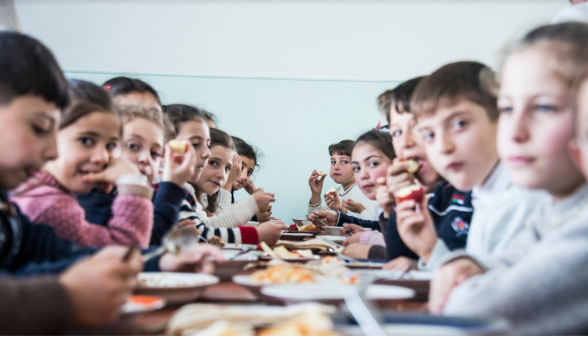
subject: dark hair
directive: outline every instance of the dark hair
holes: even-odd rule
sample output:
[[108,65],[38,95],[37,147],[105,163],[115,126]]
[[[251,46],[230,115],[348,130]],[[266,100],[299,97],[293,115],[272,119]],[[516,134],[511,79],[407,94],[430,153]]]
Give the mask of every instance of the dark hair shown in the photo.
[[0,31],[0,104],[9,105],[16,97],[28,95],[39,96],[46,101],[55,104],[60,110],[64,110],[68,105],[70,101],[68,90],[68,84],[56,60],[50,50],[37,40],[29,36],[12,31]]
[[[232,139],[229,135],[222,131],[215,128],[210,128],[211,143],[210,147],[211,149],[215,146],[221,146],[230,149],[234,151],[235,147]],[[218,206],[218,201],[219,191],[211,195],[207,195],[207,200],[208,204],[206,210],[211,213],[215,212]]]
[[352,150],[354,145],[354,141],[350,140],[343,140],[338,143],[332,144],[328,147],[329,153],[331,157],[334,153],[338,153],[339,155],[352,157],[351,156]]
[[207,121],[213,122],[215,126],[218,124],[218,117],[214,114],[206,110],[202,109],[201,110],[204,116],[204,119]]
[[409,80],[400,84],[393,89],[386,92],[390,100],[390,101],[387,105],[387,111],[385,112],[386,118],[388,123],[391,123],[390,118],[390,110],[393,103],[395,108],[395,109],[399,114],[406,113],[411,113],[410,101],[415,90],[418,85],[425,76],[421,76]]
[[498,86],[495,74],[491,69],[482,63],[469,61],[462,61],[445,65],[423,79],[414,91],[411,101],[412,112],[417,116],[429,116],[434,115],[439,106],[456,104],[458,100],[468,100],[484,108],[490,120],[495,122],[498,118],[497,98]]
[[146,119],[156,124],[162,131],[164,135],[164,142],[167,142],[170,134],[172,134],[171,127],[168,116],[157,109],[153,108],[148,108],[139,106],[127,105],[116,106],[121,116],[121,123],[123,127],[128,123],[138,118]]
[[117,109],[116,110],[110,97],[107,92],[99,86],[87,81],[74,79],[70,79],[69,82],[72,101],[71,105],[63,112],[60,124],[60,129],[66,128],[74,123],[82,117],[95,112],[109,112],[115,115],[120,122],[120,116]]
[[161,102],[158,94],[156,90],[148,84],[141,80],[121,76],[110,79],[103,83],[102,87],[113,97],[124,95],[135,92],[139,93],[143,93],[147,92],[153,95],[160,106]]
[[183,104],[172,104],[162,106],[162,110],[168,117],[171,124],[171,134],[169,135],[169,139],[175,138],[179,132],[180,125],[185,122],[192,121],[204,122],[206,118],[203,110],[196,107]]
[[243,156],[254,160],[255,164],[254,168],[259,168],[258,159],[258,151],[257,151],[250,145],[240,138],[236,137],[237,136],[232,136],[233,144],[234,142],[236,152],[239,156]]
[[392,145],[392,139],[390,134],[377,130],[370,130],[359,137],[356,141],[354,145],[354,150],[357,145],[361,143],[365,143],[369,144],[383,152],[386,157],[391,161],[396,157],[394,149]]

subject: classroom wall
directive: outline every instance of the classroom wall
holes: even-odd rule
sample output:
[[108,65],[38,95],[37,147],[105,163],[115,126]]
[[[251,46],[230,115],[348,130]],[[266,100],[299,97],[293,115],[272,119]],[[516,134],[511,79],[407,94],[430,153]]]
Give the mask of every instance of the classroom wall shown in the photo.
[[[534,26],[548,22],[568,2],[564,0],[490,1],[229,1],[51,1],[16,0],[15,4],[23,31],[37,37],[53,50],[67,75],[100,83],[113,76],[126,75],[141,78],[161,92],[164,103],[188,103],[198,105],[220,116],[220,128],[261,148],[264,154],[261,170],[255,174],[255,184],[277,195],[273,213],[284,221],[305,216],[310,191],[307,182],[313,169],[329,170],[328,144],[347,138],[355,138],[376,125],[380,119],[375,103],[377,95],[407,79],[427,73],[448,62],[460,60],[478,60],[495,67],[499,64],[499,51],[505,44]],[[335,184],[328,178],[324,192]]]

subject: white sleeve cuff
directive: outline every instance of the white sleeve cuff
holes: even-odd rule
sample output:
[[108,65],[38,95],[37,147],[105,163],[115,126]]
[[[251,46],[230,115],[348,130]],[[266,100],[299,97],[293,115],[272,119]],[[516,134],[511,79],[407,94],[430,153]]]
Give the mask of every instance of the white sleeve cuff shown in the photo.
[[439,266],[440,266],[444,257],[451,252],[442,239],[439,238],[436,243],[434,247],[428,262],[425,264],[421,257],[418,261],[418,266],[419,270],[430,271],[435,270]]
[[120,177],[116,180],[116,185],[139,185],[147,187],[151,187],[150,186],[148,182],[148,178],[146,176],[139,174],[128,174]]

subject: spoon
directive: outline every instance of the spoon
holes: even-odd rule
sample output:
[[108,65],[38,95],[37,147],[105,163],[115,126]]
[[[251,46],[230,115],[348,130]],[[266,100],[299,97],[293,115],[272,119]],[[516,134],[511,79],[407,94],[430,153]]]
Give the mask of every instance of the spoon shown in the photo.
[[230,261],[235,260],[236,257],[237,259],[237,257],[242,255],[252,250],[249,248],[242,248],[239,253],[238,253],[234,256],[227,260]]
[[165,235],[162,241],[162,245],[156,249],[142,255],[143,260],[147,261],[155,257],[168,252],[175,254],[180,254],[183,252],[187,251],[193,246],[198,245],[201,236],[197,235],[193,228],[188,227],[182,228],[174,227]]

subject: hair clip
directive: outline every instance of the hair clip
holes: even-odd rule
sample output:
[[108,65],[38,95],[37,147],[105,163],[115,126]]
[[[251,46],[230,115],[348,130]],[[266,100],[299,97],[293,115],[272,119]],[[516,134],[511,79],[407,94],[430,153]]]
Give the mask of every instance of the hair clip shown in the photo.
[[375,128],[371,129],[374,130],[379,130],[381,127],[381,122],[379,121]]
[[105,91],[109,91],[111,89],[111,85],[109,84],[108,86],[107,84],[104,88]]

